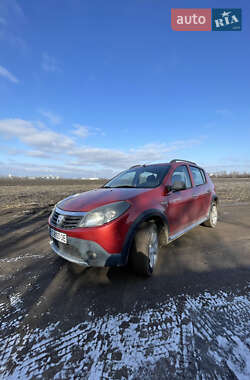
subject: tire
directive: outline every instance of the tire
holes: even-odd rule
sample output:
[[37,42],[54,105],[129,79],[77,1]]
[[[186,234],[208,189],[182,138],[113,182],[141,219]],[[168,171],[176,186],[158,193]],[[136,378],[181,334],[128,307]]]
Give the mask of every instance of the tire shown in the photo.
[[203,223],[203,225],[208,227],[215,228],[217,223],[218,217],[218,211],[216,202],[213,202],[210,209],[209,216],[208,220]]
[[131,258],[130,256],[133,271],[137,274],[145,276],[151,276],[153,272],[156,265],[158,256],[159,248],[159,236],[158,232],[157,227],[154,223],[143,223],[139,228],[135,235],[130,254]]

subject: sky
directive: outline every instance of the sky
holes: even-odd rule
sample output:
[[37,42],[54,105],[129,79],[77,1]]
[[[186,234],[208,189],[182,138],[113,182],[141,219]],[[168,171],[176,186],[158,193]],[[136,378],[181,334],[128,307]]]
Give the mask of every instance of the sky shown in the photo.
[[177,158],[195,161],[210,172],[225,170],[250,171],[250,25],[250,1],[191,1],[188,6],[194,8],[242,8],[242,31],[233,32],[175,31],[171,30],[171,8],[187,8],[187,1],[145,0],[35,0],[0,0],[0,175],[37,176],[55,175],[62,177],[110,177],[134,164],[165,162]]

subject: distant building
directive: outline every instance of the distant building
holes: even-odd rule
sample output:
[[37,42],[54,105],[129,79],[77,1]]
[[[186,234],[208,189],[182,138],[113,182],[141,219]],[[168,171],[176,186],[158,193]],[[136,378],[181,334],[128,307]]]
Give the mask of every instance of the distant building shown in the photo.
[[93,177],[89,178],[85,177],[81,177],[81,180],[99,180],[99,178],[97,177]]

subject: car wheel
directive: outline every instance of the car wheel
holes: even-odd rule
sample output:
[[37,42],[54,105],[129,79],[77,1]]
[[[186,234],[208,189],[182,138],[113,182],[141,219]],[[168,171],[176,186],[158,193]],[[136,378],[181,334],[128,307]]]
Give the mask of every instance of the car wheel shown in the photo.
[[143,223],[138,230],[135,235],[132,247],[131,253],[131,261],[132,267],[135,273],[146,276],[151,276],[153,272],[157,262],[159,247],[159,237],[157,227],[154,223]]
[[218,216],[217,204],[214,202],[213,202],[210,209],[209,216],[208,220],[204,222],[204,225],[213,228],[215,228],[216,224],[217,224]]

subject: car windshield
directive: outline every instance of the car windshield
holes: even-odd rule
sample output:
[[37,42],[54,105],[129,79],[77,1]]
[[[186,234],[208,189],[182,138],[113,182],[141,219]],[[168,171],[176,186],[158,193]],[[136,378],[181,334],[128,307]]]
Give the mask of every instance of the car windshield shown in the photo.
[[159,186],[162,182],[169,170],[170,166],[155,166],[145,166],[135,167],[125,171],[119,174],[104,185],[105,188],[153,188]]

